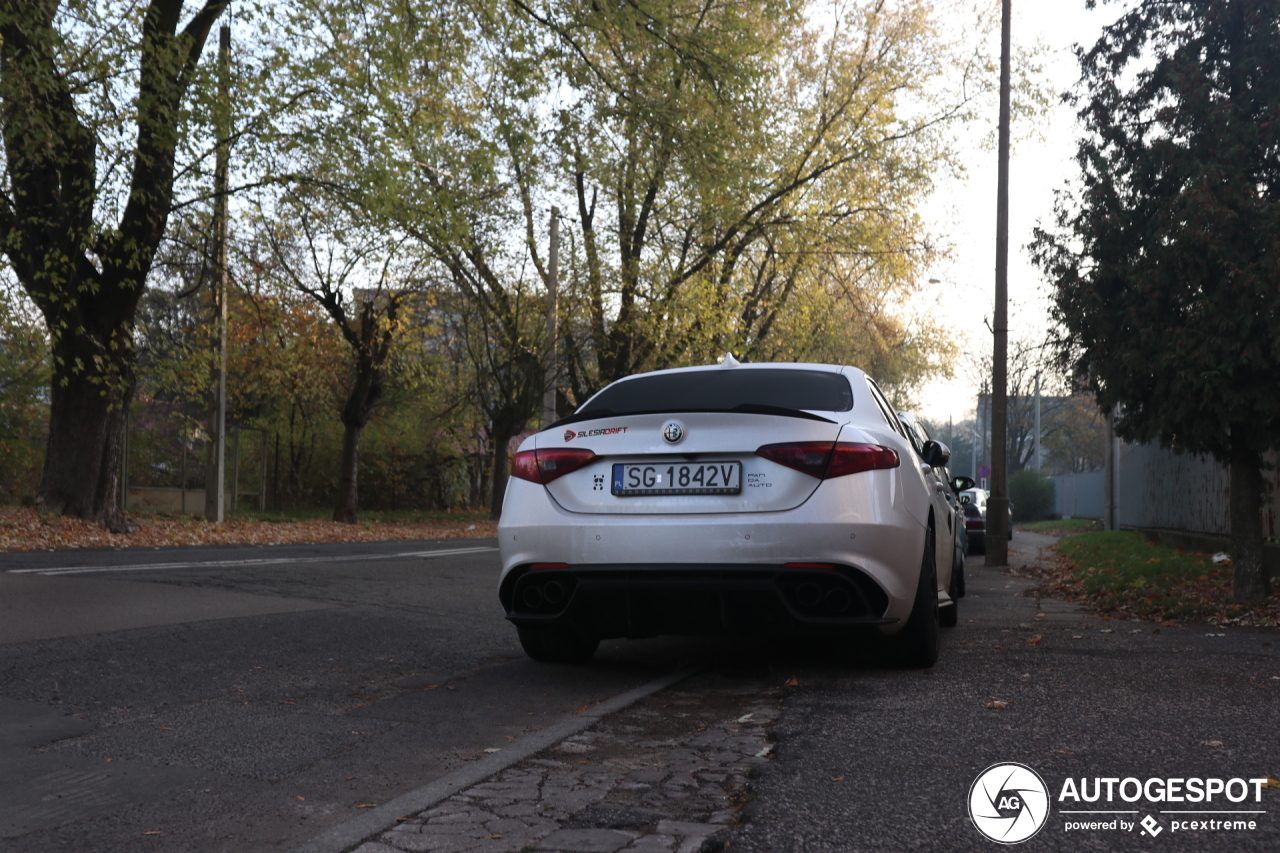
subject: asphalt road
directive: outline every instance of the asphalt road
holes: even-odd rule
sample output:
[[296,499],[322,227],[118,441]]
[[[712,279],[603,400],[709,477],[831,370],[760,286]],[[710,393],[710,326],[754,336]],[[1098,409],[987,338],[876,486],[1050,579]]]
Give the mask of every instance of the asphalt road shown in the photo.
[[702,647],[680,639],[605,644],[593,664],[582,668],[542,667],[525,659],[496,599],[498,556],[493,540],[0,554],[0,847],[6,851],[93,850],[255,851],[287,849],[359,813],[359,807],[419,787],[519,737],[675,668]]
[[[1280,789],[1266,789],[1260,803],[1214,802],[1222,811],[1255,811],[1256,830],[1240,832],[1174,830],[1173,820],[1233,818],[1166,814],[1208,808],[1205,804],[1059,802],[1066,778],[1253,778],[1280,775],[1280,633],[1092,620],[1066,604],[1022,596],[1028,584],[969,560],[970,581],[958,628],[946,630],[942,659],[928,673],[880,666],[871,650],[672,639],[608,642],[588,667],[547,667],[525,661],[496,601],[497,556],[493,541],[443,542],[0,555],[0,850],[284,851],[360,814],[360,808],[422,786],[518,738],[696,659],[733,658],[712,672],[722,682],[779,684],[795,675],[777,725],[774,757],[755,780],[745,822],[730,837],[737,851],[992,850],[1000,846],[978,834],[965,808],[975,778],[993,763],[1020,762],[1040,773],[1054,802],[1043,829],[1020,850],[1280,850]],[[1014,557],[1033,558],[1048,538],[1018,534]],[[1122,820],[1135,828],[1067,830],[1068,822]],[[1122,815],[1067,815],[1071,807],[1126,812]],[[1157,820],[1158,835],[1141,835],[1140,820]]]

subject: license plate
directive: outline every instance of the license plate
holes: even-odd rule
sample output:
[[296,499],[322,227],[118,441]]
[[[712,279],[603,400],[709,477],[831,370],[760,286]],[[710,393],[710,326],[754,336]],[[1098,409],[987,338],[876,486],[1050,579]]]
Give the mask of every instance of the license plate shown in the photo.
[[617,496],[668,495],[735,495],[741,493],[741,463],[736,461],[721,461],[698,463],[653,463],[647,464],[617,463],[612,466],[612,494]]

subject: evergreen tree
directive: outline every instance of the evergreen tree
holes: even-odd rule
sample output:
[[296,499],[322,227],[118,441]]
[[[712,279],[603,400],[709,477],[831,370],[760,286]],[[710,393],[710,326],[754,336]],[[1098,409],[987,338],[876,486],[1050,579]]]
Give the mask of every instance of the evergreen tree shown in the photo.
[[1280,368],[1280,117],[1280,5],[1272,0],[1145,0],[1123,14],[1090,50],[1077,50],[1083,73],[1078,100],[1084,131],[1076,156],[1082,173],[1079,191],[1059,196],[1054,229],[1038,231],[1034,245],[1038,262],[1054,282],[1054,316],[1060,325],[1059,356],[1064,366],[1088,378],[1103,410],[1122,407],[1117,429],[1124,438],[1212,456],[1229,466],[1235,597],[1248,600],[1269,594],[1260,517],[1262,455],[1280,445],[1280,397],[1275,390]]

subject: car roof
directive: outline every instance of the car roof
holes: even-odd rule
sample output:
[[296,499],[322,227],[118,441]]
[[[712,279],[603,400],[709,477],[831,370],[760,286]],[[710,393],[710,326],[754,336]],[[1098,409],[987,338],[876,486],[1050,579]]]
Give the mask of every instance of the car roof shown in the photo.
[[844,373],[851,375],[865,375],[864,371],[852,366],[821,363],[783,362],[756,362],[740,363],[736,361],[732,363],[724,362],[635,373],[615,381],[625,382],[638,377],[717,370],[787,369]]

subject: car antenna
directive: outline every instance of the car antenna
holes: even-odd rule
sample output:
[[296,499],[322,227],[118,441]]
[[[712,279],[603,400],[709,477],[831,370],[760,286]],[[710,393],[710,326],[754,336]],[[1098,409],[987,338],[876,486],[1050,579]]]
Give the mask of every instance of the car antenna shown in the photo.
[[740,362],[730,353],[726,353],[721,363],[721,366],[727,368],[732,368],[740,366]]

